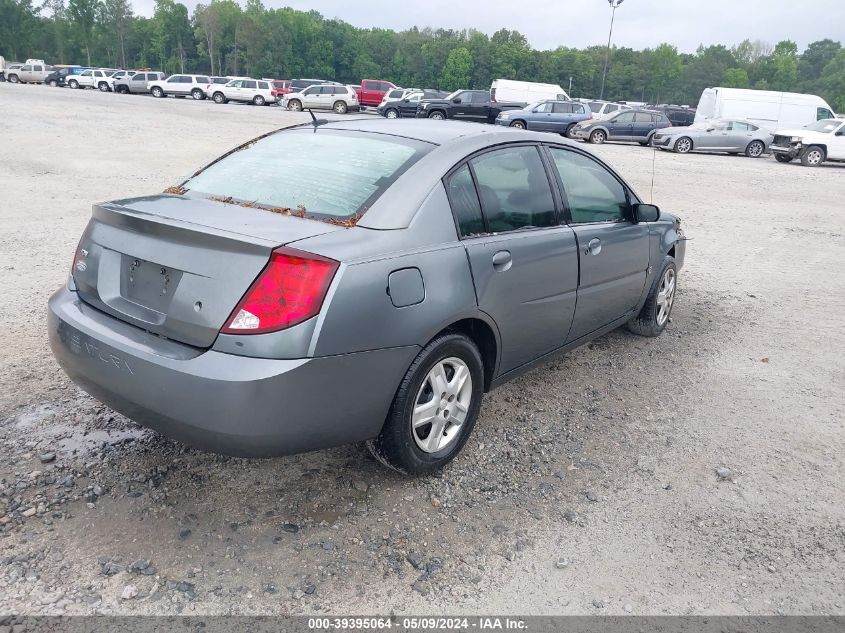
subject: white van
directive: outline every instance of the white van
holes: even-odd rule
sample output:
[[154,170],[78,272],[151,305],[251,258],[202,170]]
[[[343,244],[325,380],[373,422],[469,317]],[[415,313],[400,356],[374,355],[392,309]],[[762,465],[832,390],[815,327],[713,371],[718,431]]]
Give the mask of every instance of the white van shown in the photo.
[[699,123],[711,118],[736,119],[744,119],[772,131],[788,128],[801,128],[822,119],[835,118],[832,108],[824,99],[815,95],[770,91],[716,87],[704,89],[696,111],[695,123]]
[[491,99],[495,102],[512,102],[529,104],[542,100],[570,100],[569,96],[559,85],[517,81],[505,79],[497,79],[492,82],[490,90]]

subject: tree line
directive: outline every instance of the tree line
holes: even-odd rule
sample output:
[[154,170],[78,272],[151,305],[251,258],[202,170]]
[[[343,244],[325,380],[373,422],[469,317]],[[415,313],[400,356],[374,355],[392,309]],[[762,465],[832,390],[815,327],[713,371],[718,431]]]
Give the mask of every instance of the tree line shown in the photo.
[[[105,67],[150,68],[168,73],[189,72],[281,78],[316,77],[354,84],[365,78],[387,79],[401,86],[436,87],[446,90],[489,87],[493,79],[506,78],[559,84],[576,97],[599,97],[606,50],[602,45],[581,49],[563,46],[550,50],[535,50],[518,31],[502,29],[490,36],[477,30],[411,29],[399,32],[376,28],[358,28],[337,19],[327,19],[315,11],[300,11],[289,8],[267,9],[260,0],[247,0],[243,6],[232,0],[217,0],[197,5],[193,13],[175,0],[156,0],[153,17],[135,16],[129,0],[46,0],[39,6],[31,0],[0,0],[0,54],[8,59],[43,58],[49,63],[72,63]],[[826,39],[810,43],[802,53],[792,40],[774,44],[746,40],[734,46],[710,45],[689,55],[666,43],[642,50],[621,47],[613,48],[604,92],[607,99],[696,105],[703,88],[717,85],[814,93],[822,96],[838,111],[845,111],[845,51],[840,42]]]

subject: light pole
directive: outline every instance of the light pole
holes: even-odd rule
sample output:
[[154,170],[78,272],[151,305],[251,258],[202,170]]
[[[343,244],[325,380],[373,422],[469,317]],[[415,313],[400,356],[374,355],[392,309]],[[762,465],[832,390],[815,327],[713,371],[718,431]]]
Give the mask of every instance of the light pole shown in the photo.
[[603,99],[604,94],[605,84],[609,61],[611,40],[614,20],[615,16],[615,11],[625,0],[607,0],[612,9],[612,14],[608,39],[605,63],[602,78],[600,95],[600,99]]

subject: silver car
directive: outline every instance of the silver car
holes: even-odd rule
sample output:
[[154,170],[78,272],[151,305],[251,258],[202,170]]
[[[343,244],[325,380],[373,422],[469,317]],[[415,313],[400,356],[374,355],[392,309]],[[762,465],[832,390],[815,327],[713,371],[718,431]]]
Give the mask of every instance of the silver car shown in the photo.
[[767,130],[745,120],[733,119],[709,119],[704,122],[685,127],[671,127],[658,130],[652,137],[652,143],[655,147],[680,153],[687,153],[691,151],[716,152],[735,154],[743,153],[747,156],[757,158],[763,155],[768,149],[773,139],[773,134]]
[[307,109],[333,110],[336,114],[344,114],[351,111],[360,111],[360,105],[358,96],[354,89],[348,86],[337,84],[323,84],[310,86],[298,92],[285,94],[279,105],[293,111],[301,111]]
[[306,124],[267,134],[230,151],[164,193],[97,204],[75,252],[70,279],[49,301],[48,328],[52,351],[67,374],[93,396],[134,420],[187,443],[232,455],[273,456],[365,440],[379,461],[406,474],[428,473],[451,460],[466,442],[478,416],[483,393],[517,377],[543,361],[625,324],[638,335],[657,336],[668,325],[686,247],[678,218],[644,202],[610,165],[566,140],[544,134],[459,122],[438,126],[426,120],[376,119]]

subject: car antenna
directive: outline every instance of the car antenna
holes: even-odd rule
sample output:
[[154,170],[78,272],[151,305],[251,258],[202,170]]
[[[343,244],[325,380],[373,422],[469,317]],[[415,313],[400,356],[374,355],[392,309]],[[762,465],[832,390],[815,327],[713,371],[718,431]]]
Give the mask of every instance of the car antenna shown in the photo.
[[317,119],[312,110],[309,107],[308,112],[312,119],[312,124],[315,129],[320,126],[329,123],[329,121],[325,119]]

